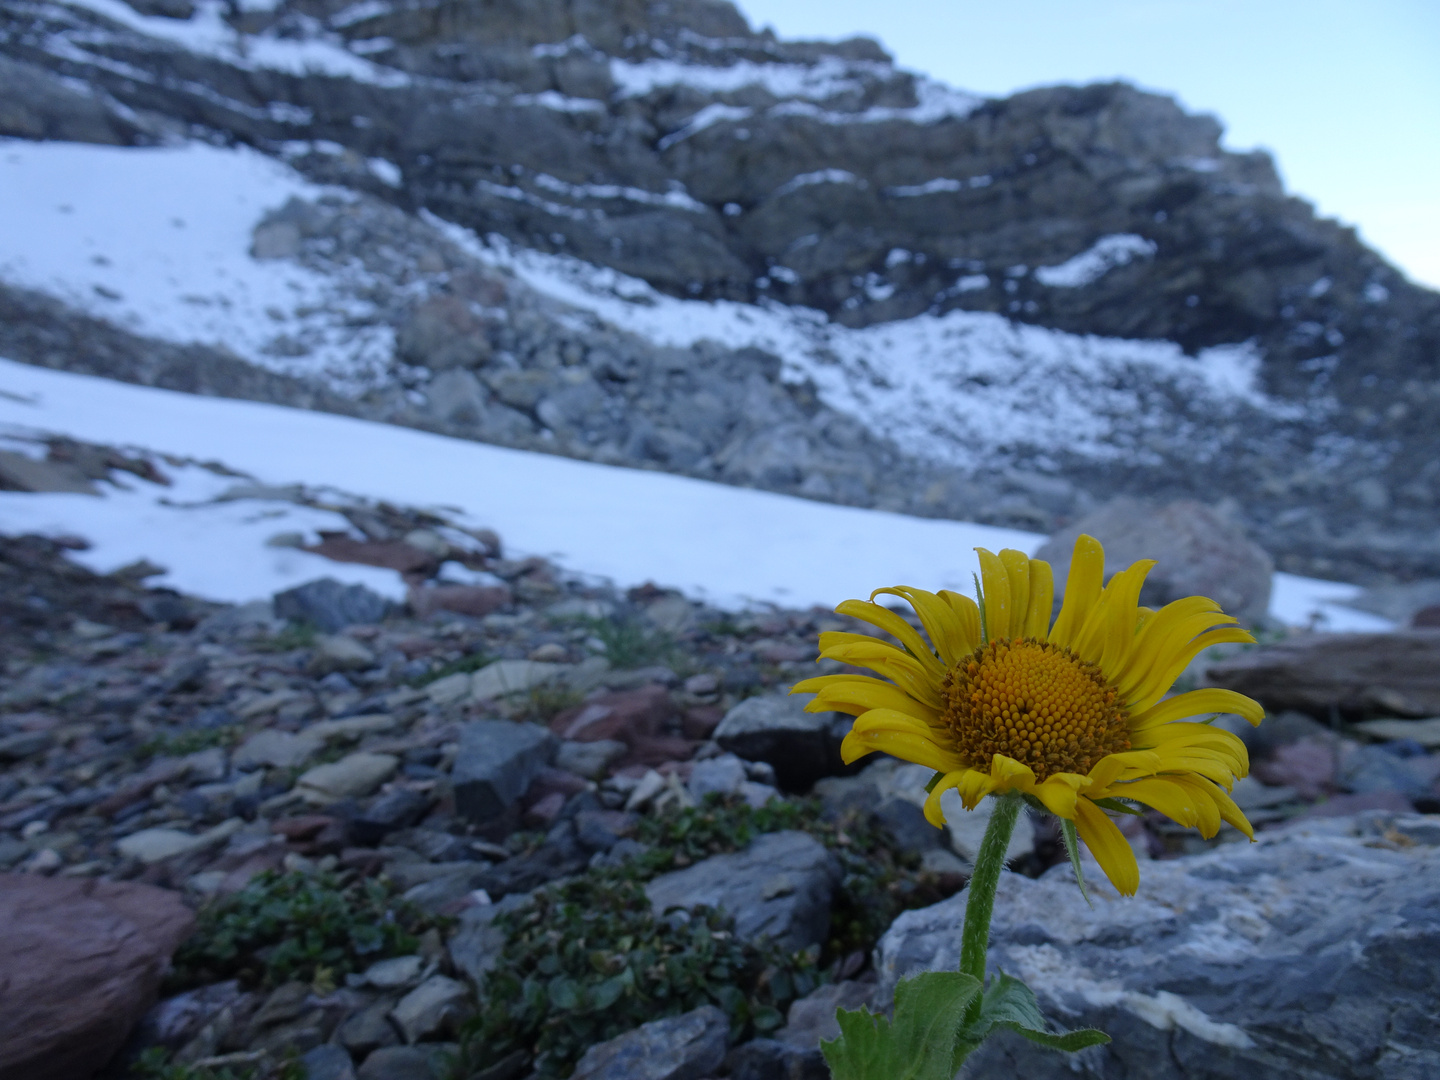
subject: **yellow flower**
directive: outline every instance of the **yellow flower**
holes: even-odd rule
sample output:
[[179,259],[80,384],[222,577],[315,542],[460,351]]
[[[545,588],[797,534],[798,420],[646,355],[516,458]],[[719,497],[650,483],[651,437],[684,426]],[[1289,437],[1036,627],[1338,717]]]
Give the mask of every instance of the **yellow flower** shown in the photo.
[[[1142,559],[1104,583],[1104,548],[1090,535],[1077,539],[1062,608],[1051,626],[1053,583],[1050,565],[1014,550],[980,551],[982,606],[961,594],[900,587],[875,590],[870,601],[847,600],[835,610],[871,624],[901,642],[903,649],[863,634],[828,632],[820,636],[821,657],[869,669],[885,678],[846,674],[816,677],[796,685],[792,692],[814,692],[809,711],[842,711],[858,717],[841,747],[846,763],[878,750],[942,773],[928,795],[924,812],[933,825],[942,825],[941,795],[955,788],[968,811],[987,795],[1019,790],[1071,822],[1120,894],[1135,894],[1139,868],[1130,845],[1097,800],[1133,799],[1210,838],[1224,820],[1253,839],[1253,829],[1228,793],[1249,768],[1246,746],[1232,733],[1205,723],[1179,722],[1202,714],[1235,713],[1258,725],[1264,714],[1258,702],[1230,690],[1202,689],[1165,698],[1175,680],[1201,650],[1214,644],[1255,640],[1212,600],[1191,596],[1154,611],[1137,605],[1141,587],[1154,562]],[[899,595],[913,607],[929,638],[929,644],[903,617],[872,601],[881,593]]]

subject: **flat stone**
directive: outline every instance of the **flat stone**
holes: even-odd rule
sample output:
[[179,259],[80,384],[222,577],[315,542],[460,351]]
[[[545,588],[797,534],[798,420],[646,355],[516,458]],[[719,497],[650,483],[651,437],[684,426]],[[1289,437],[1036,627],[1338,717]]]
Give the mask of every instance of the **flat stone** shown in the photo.
[[774,1039],[803,1049],[818,1050],[820,1043],[840,1037],[840,1029],[835,1015],[837,1009],[854,1010],[872,1005],[877,988],[875,983],[847,980],[822,986],[810,994],[793,1002],[788,1010],[786,1025],[775,1033]]
[[439,705],[453,704],[469,698],[472,684],[472,675],[464,672],[458,672],[433,681],[425,687],[425,691],[430,700]]
[[749,761],[764,761],[774,768],[779,785],[786,790],[807,790],[816,780],[839,772],[843,766],[839,755],[839,744],[853,721],[850,717],[831,712],[811,713],[804,710],[812,695],[769,694],[748,698],[730,709],[712,735],[721,748]]
[[592,1046],[581,1059],[571,1076],[572,1080],[697,1080],[714,1075],[724,1061],[729,1032],[729,1019],[716,1007],[708,1005],[679,1016],[653,1021],[607,1042]]
[[193,930],[194,917],[177,892],[132,883],[0,873],[0,927],[4,927],[0,984],[0,1076],[29,1080],[75,1080],[92,1076],[120,1049],[132,1027],[150,1007],[175,949]]
[[200,834],[193,834],[175,829],[160,827],[141,830],[117,840],[116,848],[124,856],[149,864],[197,851],[225,840],[244,826],[243,820],[235,817]]
[[1374,738],[1390,741],[1412,740],[1429,749],[1440,748],[1440,717],[1411,720],[1393,719],[1381,719],[1362,721],[1352,725],[1358,730]]
[[330,1044],[315,1047],[301,1056],[300,1063],[304,1070],[305,1080],[357,1080],[351,1057],[342,1047]]
[[514,805],[554,754],[556,740],[551,733],[537,725],[504,721],[478,721],[463,726],[452,775],[457,812],[477,824],[492,820]]
[[472,676],[470,690],[472,698],[477,701],[487,701],[514,693],[520,693],[560,678],[569,669],[567,665],[525,660],[498,660],[475,672]]
[[657,877],[646,886],[646,892],[657,915],[674,908],[688,909],[700,905],[723,909],[733,917],[736,936],[749,942],[767,936],[788,950],[798,950],[826,941],[829,928],[831,899],[842,875],[836,858],[819,842],[804,832],[785,831],[761,835],[745,851],[712,857],[687,868]]
[[696,762],[687,783],[687,788],[692,796],[701,800],[708,794],[732,795],[740,792],[749,779],[744,762],[735,754],[725,754]]
[[317,766],[305,772],[297,781],[296,790],[312,802],[323,803],[368,795],[393,775],[398,767],[399,761],[394,755],[359,752],[347,756],[333,763]]
[[618,740],[601,740],[593,742],[563,741],[558,745],[554,762],[556,767],[589,779],[598,780],[605,776],[610,766],[627,752],[627,744]]
[[373,667],[376,662],[375,654],[361,642],[347,635],[323,635],[317,639],[308,667],[309,672],[314,675],[323,675],[331,672],[362,671]]
[[1392,716],[1424,718],[1440,715],[1440,629],[1414,629],[1388,633],[1348,634],[1333,633],[1297,634],[1272,644],[1263,645],[1209,666],[1206,674],[1210,683],[1254,697],[1271,710],[1293,709],[1326,718],[1332,708],[1353,716],[1387,713]]
[[443,1031],[453,1029],[468,1011],[469,991],[462,982],[440,975],[434,975],[403,997],[390,1014],[408,1042],[414,1043]]
[[378,1048],[369,1054],[357,1072],[357,1080],[440,1080],[440,1074],[432,1069],[432,1058],[426,1051],[418,1047],[391,1046]]
[[[1312,820],[1259,834],[1257,844],[1228,844],[1205,854],[1143,864],[1137,897],[1121,899],[1086,855],[1093,910],[1079,897],[1068,864],[1055,867],[1038,879],[1002,874],[991,931],[989,965],[1024,980],[1036,993],[1044,1013],[1068,1027],[1098,1027],[1114,1042],[1083,1059],[1086,1075],[1102,1080],[1141,1076],[1164,1080],[1290,1077],[1343,1080],[1440,1076],[1440,906],[1440,818],[1372,812],[1351,817]],[[959,934],[967,892],[939,904],[900,915],[877,947],[881,1003],[890,1002],[898,979],[924,969],[953,970],[958,964]],[[1071,1080],[1076,1060],[1006,1035],[987,1042],[966,1066],[973,1076],[1022,1076],[1030,1080]]]
[[614,690],[595,695],[579,705],[560,712],[551,723],[551,730],[563,739],[582,742],[621,741],[632,747],[642,738],[657,736],[674,711],[667,688],[657,682],[624,690]]
[[411,986],[419,982],[425,963],[424,959],[417,955],[390,958],[378,961],[365,970],[361,977],[369,985],[382,990]]
[[0,762],[13,763],[35,755],[49,748],[53,741],[52,733],[45,731],[36,731],[32,732],[23,732],[0,738]]
[[324,748],[325,738],[311,732],[293,733],[279,730],[267,729],[250,736],[234,753],[233,763],[237,769],[248,770],[263,766],[282,768],[295,768],[303,764]]
[[303,734],[315,736],[327,742],[354,740],[367,735],[393,730],[396,726],[396,720],[394,716],[384,713],[375,713],[315,722],[305,728]]

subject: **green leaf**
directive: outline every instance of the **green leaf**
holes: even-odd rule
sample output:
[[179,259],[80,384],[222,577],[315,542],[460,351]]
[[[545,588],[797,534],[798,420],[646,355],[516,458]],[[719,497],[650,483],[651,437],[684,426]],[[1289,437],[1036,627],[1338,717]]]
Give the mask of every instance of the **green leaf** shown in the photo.
[[1076,878],[1077,883],[1083,899],[1093,911],[1093,904],[1090,900],[1085,884],[1080,860],[1078,842],[1075,825],[1073,821],[1061,818],[1061,829],[1063,841]]
[[963,1042],[977,1046],[998,1028],[1010,1030],[1033,1042],[1060,1051],[1073,1052],[1090,1046],[1108,1043],[1111,1039],[1102,1032],[1092,1029],[1055,1033],[1050,1031],[1032,991],[1021,981],[1001,973],[984,992],[979,1018],[964,1031]]
[[953,1080],[957,1057],[957,1043],[967,1008],[980,991],[978,980],[958,972],[927,972],[901,981],[896,990],[894,1023],[865,1009],[856,1011],[836,1010],[841,1036],[820,1045],[834,1080]]

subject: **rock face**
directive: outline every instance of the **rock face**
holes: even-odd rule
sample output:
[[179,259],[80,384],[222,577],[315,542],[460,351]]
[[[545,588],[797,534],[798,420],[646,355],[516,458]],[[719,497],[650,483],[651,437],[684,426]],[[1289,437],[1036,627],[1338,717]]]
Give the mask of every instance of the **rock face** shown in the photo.
[[1082,533],[1094,536],[1106,547],[1107,572],[1113,573],[1140,559],[1156,559],[1141,595],[1141,603],[1154,608],[1193,594],[1213,598],[1224,611],[1253,626],[1267,617],[1274,565],[1264,550],[1246,537],[1244,530],[1209,507],[1188,499],[1159,507],[1134,499],[1117,499],[1049,538],[1035,556],[1052,563],[1058,593],[1067,577],[1074,541]]
[[839,864],[823,845],[805,833],[790,831],[761,835],[743,852],[711,857],[693,866],[655,878],[645,888],[657,915],[671,909],[704,905],[725,910],[735,919],[735,934],[750,941],[766,935],[787,949],[796,950],[824,942],[829,931],[831,898],[840,878]]
[[1350,715],[1372,714],[1424,717],[1440,715],[1440,630],[1418,629],[1385,634],[1331,634],[1299,635],[1248,651],[1208,667],[1209,682],[1250,695],[1272,710],[1295,709],[1325,718],[1333,706]]
[[[1286,194],[1268,156],[1223,151],[1219,123],[1123,84],[1044,88],[989,102],[898,69],[874,41],[785,42],[753,29],[726,3],[448,5],[442,14],[393,5],[318,11],[295,0],[214,16],[184,0],[136,0],[152,18],[4,0],[5,15],[27,30],[0,43],[0,133],[148,145],[191,130],[282,157],[313,180],[348,189],[354,200],[295,199],[255,224],[251,254],[258,260],[364,268],[390,368],[361,390],[275,370],[310,347],[298,333],[248,362],[216,348],[145,340],[119,325],[30,291],[0,284],[0,353],[22,360],[174,387],[347,411],[492,441],[664,469],[842,502],[993,520],[1047,530],[1120,493],[1237,501],[1246,524],[1289,569],[1439,574],[1435,464],[1440,297],[1412,285],[1348,231]],[[860,405],[916,354],[961,358],[942,373],[977,395],[996,390],[996,358],[1018,355],[1042,368],[1063,352],[1043,413],[1085,412],[1077,430],[1105,429],[1093,447],[1037,438],[974,461],[953,411],[919,433]],[[788,311],[815,334],[780,357],[766,332],[728,346],[625,328],[626,316],[658,297],[747,302],[757,320]],[[567,257],[599,269],[605,296],[585,312],[569,310],[455,244],[435,221],[501,239],[522,255]],[[847,334],[881,326],[908,344],[868,369],[888,331],[838,346]],[[215,16],[211,47],[189,52],[176,33]],[[328,57],[299,73],[293,49]],[[116,52],[152,80],[115,67]]]
[[714,1074],[724,1060],[730,1024],[724,1013],[714,1006],[705,1006],[679,1016],[651,1022],[608,1042],[591,1047],[577,1065],[572,1075],[573,1080],[701,1080]]
[[150,1006],[175,948],[189,935],[195,920],[176,893],[137,884],[11,874],[0,875],[0,926],[5,927],[0,948],[0,1074],[35,1080],[87,1080],[120,1048],[130,1030]]
[[[1294,825],[1243,848],[1227,846],[1196,858],[1143,864],[1139,894],[1132,901],[1118,898],[1091,863],[1090,884],[1096,910],[1086,909],[1067,867],[1056,867],[1038,880],[1005,874],[996,902],[989,967],[1021,977],[1032,987],[1047,1015],[1069,1027],[1099,1026],[1115,1040],[1072,1059],[1007,1036],[991,1041],[971,1061],[972,1074],[1063,1080],[1079,1069],[1098,1080],[1143,1076],[1161,1080],[1248,1080],[1282,1076],[1313,1080],[1418,1080],[1440,1073],[1440,1021],[1433,1006],[1440,992],[1440,817],[1372,813]],[[920,970],[955,968],[965,893],[940,904],[900,916],[877,949],[884,995],[892,994],[897,979]]]
[[805,790],[818,779],[840,771],[839,744],[850,727],[851,718],[837,713],[809,713],[804,710],[810,696],[774,694],[748,698],[732,708],[714,731],[713,738],[724,749],[748,761],[762,761],[772,766],[781,785],[790,790]]

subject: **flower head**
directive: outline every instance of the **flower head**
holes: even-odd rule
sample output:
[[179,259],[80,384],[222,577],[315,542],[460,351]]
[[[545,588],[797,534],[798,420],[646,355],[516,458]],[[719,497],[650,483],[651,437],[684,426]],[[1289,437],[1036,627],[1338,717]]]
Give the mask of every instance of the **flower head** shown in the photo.
[[[1119,893],[1134,895],[1139,870],[1132,848],[1102,807],[1105,800],[1125,799],[1149,806],[1210,838],[1224,820],[1253,839],[1253,829],[1228,793],[1250,764],[1244,744],[1231,732],[1186,718],[1226,711],[1258,724],[1265,714],[1258,702],[1232,691],[1208,688],[1166,697],[1176,679],[1200,651],[1214,644],[1255,640],[1207,597],[1186,597],[1155,611],[1137,604],[1145,578],[1155,562],[1143,559],[1104,582],[1104,552],[1098,540],[1083,535],[1077,540],[1061,611],[1051,624],[1053,585],[1050,565],[1013,550],[981,551],[981,603],[957,593],[898,587],[875,590],[869,601],[848,600],[835,610],[871,624],[901,642],[901,648],[864,634],[822,633],[820,656],[871,670],[884,678],[847,674],[823,676],[799,683],[792,692],[814,692],[809,711],[843,711],[858,717],[841,750],[847,764],[876,750],[938,770],[924,810],[933,825],[943,824],[942,793],[955,788],[967,810],[986,796],[1019,790],[1073,825]],[[873,601],[881,593],[897,595],[912,605],[930,641],[898,614]]]

